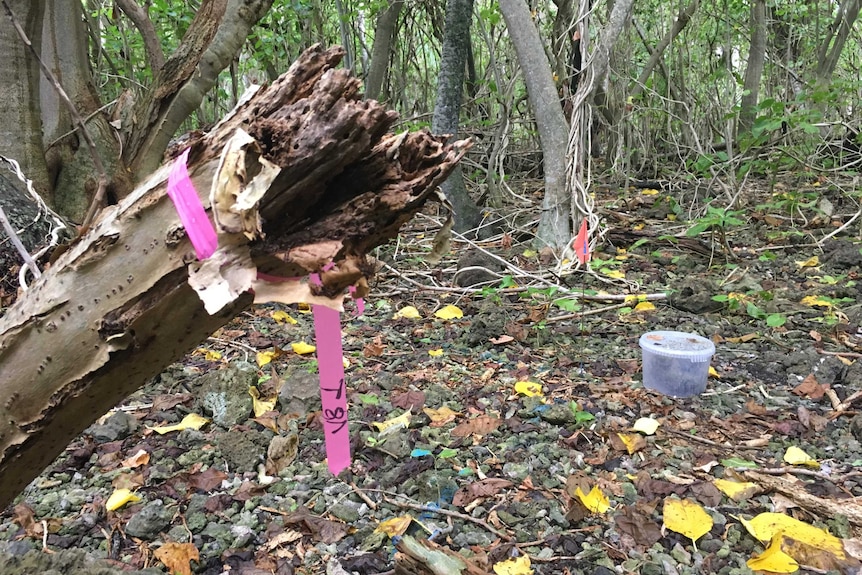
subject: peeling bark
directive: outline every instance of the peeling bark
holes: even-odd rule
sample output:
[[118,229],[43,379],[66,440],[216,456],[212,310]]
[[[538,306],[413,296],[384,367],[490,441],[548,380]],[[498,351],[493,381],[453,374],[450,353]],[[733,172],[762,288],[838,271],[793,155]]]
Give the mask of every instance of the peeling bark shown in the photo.
[[[165,191],[170,166],[161,167],[119,204],[106,209],[90,231],[76,241],[0,320],[0,496],[0,508],[6,505],[88,425],[249,305],[255,297],[248,290],[211,316],[189,284],[190,274],[199,267],[191,244]],[[335,265],[321,274],[322,286],[301,285],[313,301],[338,300],[346,286],[363,283],[372,272],[364,257],[369,250],[395,236],[400,226],[435,195],[435,187],[448,175],[469,146],[468,141],[447,144],[425,132],[387,136],[396,116],[377,102],[360,99],[358,80],[336,68],[343,51],[312,47],[271,87],[258,91],[209,133],[192,139],[188,163],[189,175],[204,205],[212,212],[209,192],[219,166],[222,150],[240,128],[253,136],[260,151],[250,147],[244,159],[248,187],[268,160],[282,170],[271,182],[246,220],[263,224],[255,233],[221,232],[218,251],[208,262],[215,267],[237,254],[246,254],[251,270],[288,277],[304,276],[331,262]],[[256,298],[268,290],[285,294],[281,284],[261,285]],[[224,193],[215,193],[215,211],[223,211]]]

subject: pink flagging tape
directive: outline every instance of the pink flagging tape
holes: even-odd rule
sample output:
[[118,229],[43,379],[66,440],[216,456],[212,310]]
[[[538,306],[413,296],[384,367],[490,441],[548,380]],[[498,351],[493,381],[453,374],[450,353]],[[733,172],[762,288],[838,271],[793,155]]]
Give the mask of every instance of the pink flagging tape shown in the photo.
[[356,316],[364,315],[365,304],[364,299],[355,297],[356,290],[356,286],[350,285],[348,289],[356,304]]
[[217,235],[195,190],[187,170],[187,160],[190,148],[187,148],[175,161],[169,175],[167,192],[174,204],[182,224],[185,228],[196,251],[197,259],[202,260],[209,258],[215,251],[218,245]]
[[351,460],[346,393],[341,335],[340,313],[326,306],[314,305],[313,309],[322,405],[326,451],[329,470],[336,475],[351,465]]
[[[337,475],[351,464],[346,393],[341,336],[340,313],[325,306],[315,305],[313,307],[325,435],[327,459],[330,471]],[[167,192],[173,203],[195,249],[198,260],[208,259],[218,247],[217,235],[195,190],[187,170],[188,148],[175,161],[169,175]],[[293,278],[278,278],[264,274],[257,274],[266,281],[287,281]],[[309,280],[319,285],[321,280],[318,274],[310,274]],[[330,263],[323,270],[331,269],[334,264]]]

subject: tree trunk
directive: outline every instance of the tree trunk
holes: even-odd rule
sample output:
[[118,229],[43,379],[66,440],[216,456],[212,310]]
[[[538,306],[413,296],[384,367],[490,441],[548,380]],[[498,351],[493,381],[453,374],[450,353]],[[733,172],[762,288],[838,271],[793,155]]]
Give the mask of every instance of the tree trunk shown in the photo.
[[[441,62],[438,76],[437,95],[432,123],[432,133],[454,136],[458,133],[467,53],[470,40],[469,32],[472,20],[473,0],[448,0],[447,4]],[[441,187],[454,208],[454,229],[462,233],[477,227],[481,220],[481,215],[477,206],[467,191],[461,169],[457,167]]]
[[560,250],[566,246],[571,238],[570,200],[566,182],[566,151],[568,140],[568,127],[554,83],[549,62],[527,4],[524,0],[500,0],[500,8],[516,51],[538,127],[543,157],[545,191],[536,239],[538,244]]
[[862,0],[842,0],[828,35],[824,38],[818,51],[818,62],[815,74],[819,84],[824,85],[828,84],[836,67],[841,53],[862,7]]
[[[344,51],[314,47],[303,55],[284,76],[243,103],[209,134],[192,139],[187,164],[192,184],[219,229],[219,249],[205,262],[195,262],[195,251],[165,190],[171,165],[160,168],[118,205],[105,209],[89,232],[74,242],[0,320],[0,456],[0,507],[4,507],[77,435],[101,415],[254,301],[305,301],[337,306],[347,286],[363,287],[373,268],[364,261],[365,253],[396,235],[400,226],[421,208],[470,145],[466,141],[446,144],[425,132],[397,136],[385,135],[397,117],[377,103],[361,99],[359,81],[337,66]],[[320,272],[320,287],[296,279]],[[294,279],[270,282],[258,278],[258,272]],[[233,145],[243,129],[249,141],[241,150]],[[202,303],[191,283],[195,283],[206,302]],[[220,186],[210,195],[213,181]]]
[[377,15],[375,33],[372,48],[370,64],[365,82],[365,94],[367,98],[379,100],[382,92],[387,71],[388,71],[392,45],[398,20],[404,4],[404,0],[393,0]]
[[750,29],[751,37],[749,47],[749,53],[744,76],[743,89],[743,94],[741,98],[737,129],[737,134],[751,130],[757,115],[757,104],[759,100],[759,91],[765,63],[767,43],[767,9],[765,0],[752,0],[750,10]]
[[[39,101],[31,97],[38,92],[40,73],[38,65],[14,29],[9,18],[3,10],[0,22],[0,52],[4,56],[0,61],[0,76],[5,80],[0,85],[0,155],[15,159],[33,182],[39,194],[51,204],[52,191],[42,148],[42,133]],[[45,1],[28,0],[7,0],[16,18],[35,46],[39,46]]]
[[[108,124],[108,114],[100,112],[101,103],[92,81],[87,52],[87,31],[83,21],[81,3],[64,0],[47,0],[43,21],[41,56],[75,106],[80,116],[86,119],[87,131],[93,140],[110,182],[110,198],[122,197],[132,189],[129,175],[119,158],[121,150],[117,130]],[[97,189],[99,176],[91,152],[74,124],[69,110],[61,101],[53,84],[42,75],[37,98],[41,103],[43,148],[51,180],[53,184],[53,208],[75,222],[82,222]]]

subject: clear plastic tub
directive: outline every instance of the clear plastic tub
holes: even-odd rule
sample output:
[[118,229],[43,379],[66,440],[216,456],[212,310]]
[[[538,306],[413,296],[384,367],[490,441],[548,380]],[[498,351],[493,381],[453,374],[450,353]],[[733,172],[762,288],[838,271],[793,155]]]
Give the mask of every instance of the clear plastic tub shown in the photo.
[[715,345],[711,340],[695,334],[671,331],[655,331],[643,334],[639,341],[642,352],[643,383],[645,387],[674,397],[689,397],[702,393],[706,387],[710,361],[715,352]]

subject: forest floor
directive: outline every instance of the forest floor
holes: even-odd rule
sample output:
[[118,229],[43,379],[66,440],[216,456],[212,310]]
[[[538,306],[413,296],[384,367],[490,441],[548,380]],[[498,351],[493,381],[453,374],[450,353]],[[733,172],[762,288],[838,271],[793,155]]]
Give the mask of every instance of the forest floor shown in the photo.
[[[772,533],[757,529],[761,542],[741,522],[772,511],[824,530],[815,539],[785,526],[783,545],[805,573],[859,572],[855,539],[862,529],[862,416],[860,412],[862,332],[859,188],[803,175],[773,186],[754,181],[733,213],[706,210],[696,187],[601,187],[596,199],[606,230],[587,273],[566,269],[532,251],[515,231],[475,246],[456,240],[449,258],[434,266],[425,263],[438,219],[429,215],[416,219],[394,245],[378,250],[380,269],[361,316],[345,313],[342,324],[353,465],[336,479],[327,471],[314,353],[296,354],[294,344],[314,342],[312,316],[294,307],[263,306],[245,313],[78,438],[0,519],[1,573],[106,573],[132,569],[236,575],[311,573],[407,574],[442,573],[478,574],[749,573],[748,561],[763,554]],[[690,332],[712,339],[716,347],[706,391],[689,398],[672,398],[642,387],[640,337],[657,329]],[[199,428],[157,434],[151,428],[180,422],[192,412],[215,420]],[[470,267],[482,261],[496,276],[472,268],[461,272],[487,284],[464,289],[454,285],[459,259]],[[273,410],[255,418],[247,384],[258,385],[260,400],[278,399]],[[124,487],[141,499],[106,512],[110,494]],[[693,226],[711,227],[693,238],[684,233]],[[657,430],[644,429],[641,417],[658,423]]]

